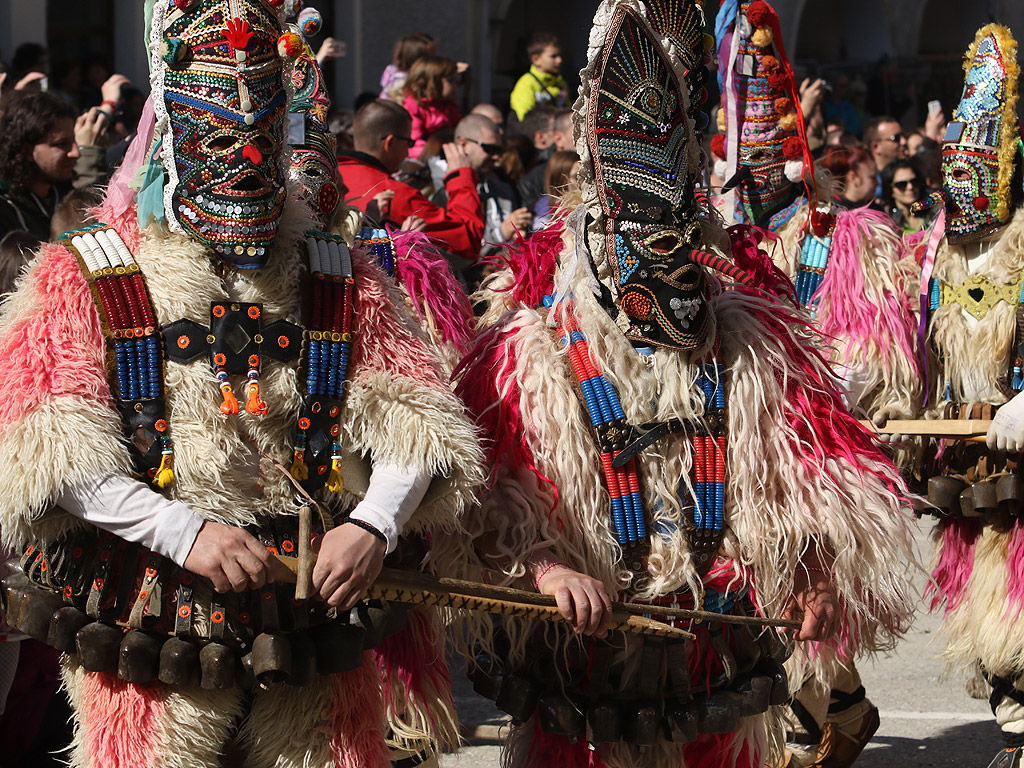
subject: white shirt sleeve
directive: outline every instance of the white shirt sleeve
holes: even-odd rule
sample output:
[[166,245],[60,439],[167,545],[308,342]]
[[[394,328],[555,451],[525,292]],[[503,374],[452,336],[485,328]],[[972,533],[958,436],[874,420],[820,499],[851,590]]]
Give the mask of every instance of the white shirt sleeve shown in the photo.
[[108,474],[83,484],[65,487],[58,501],[59,506],[73,515],[128,541],[141,544],[183,566],[204,521],[184,503],[167,499],[137,480],[118,474]]
[[365,497],[352,511],[350,518],[369,524],[384,534],[387,540],[387,553],[393,552],[404,527],[422,501],[431,481],[431,476],[410,467],[404,467],[393,464],[374,464]]

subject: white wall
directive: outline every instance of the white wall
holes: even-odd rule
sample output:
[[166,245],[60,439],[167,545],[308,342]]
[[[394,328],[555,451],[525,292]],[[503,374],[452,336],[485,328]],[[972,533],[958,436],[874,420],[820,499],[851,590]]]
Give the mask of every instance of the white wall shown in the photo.
[[44,2],[24,2],[24,0],[0,0],[0,56],[9,63],[16,47],[23,42],[37,42],[46,44],[46,15]]

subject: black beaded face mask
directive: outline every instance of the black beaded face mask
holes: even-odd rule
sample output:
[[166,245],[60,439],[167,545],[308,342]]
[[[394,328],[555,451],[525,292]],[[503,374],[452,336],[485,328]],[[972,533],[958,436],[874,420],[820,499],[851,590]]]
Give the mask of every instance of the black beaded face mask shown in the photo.
[[586,127],[595,183],[604,219],[608,257],[618,297],[617,304],[630,321],[625,335],[633,341],[688,350],[702,345],[708,328],[704,272],[690,257],[701,231],[692,204],[693,186],[688,167],[691,135],[683,87],[660,42],[646,22],[630,9],[620,7],[612,21],[590,90]]

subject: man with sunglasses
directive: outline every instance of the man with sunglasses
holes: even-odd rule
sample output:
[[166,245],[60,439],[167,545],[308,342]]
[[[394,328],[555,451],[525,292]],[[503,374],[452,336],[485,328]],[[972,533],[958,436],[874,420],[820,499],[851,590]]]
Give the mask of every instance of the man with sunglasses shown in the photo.
[[908,155],[907,140],[898,121],[894,118],[887,116],[883,116],[872,119],[865,128],[863,136],[864,143],[870,150],[875,160],[876,168],[879,173],[887,166],[897,159],[906,159]]
[[[496,174],[494,169],[504,149],[501,129],[488,117],[478,114],[469,114],[460,121],[455,130],[455,144],[466,154],[470,166],[476,175],[477,189],[481,200],[484,223],[481,252],[481,256],[487,256],[501,249],[503,243],[514,241],[519,236],[529,232],[532,221],[531,211],[521,205],[521,200],[515,188]],[[449,204],[447,190],[443,189],[434,196],[433,202],[445,206]],[[472,283],[475,275],[469,274],[466,278]]]
[[476,186],[476,177],[466,152],[454,142],[443,147],[449,170],[444,180],[448,203],[445,208],[434,204],[413,187],[393,178],[409,155],[411,118],[406,110],[393,102],[374,100],[363,106],[356,116],[352,127],[355,151],[338,153],[339,171],[343,185],[347,189],[346,202],[366,213],[370,208],[371,218],[401,226],[414,217],[421,220],[425,232],[442,243],[450,253],[470,263],[478,258],[484,231],[481,203]]

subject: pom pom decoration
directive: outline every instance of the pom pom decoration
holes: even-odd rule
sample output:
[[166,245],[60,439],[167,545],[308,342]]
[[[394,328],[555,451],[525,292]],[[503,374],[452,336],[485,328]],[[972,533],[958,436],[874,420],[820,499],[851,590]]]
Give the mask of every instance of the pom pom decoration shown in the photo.
[[794,183],[798,183],[802,180],[803,172],[803,163],[802,159],[790,159],[785,162],[784,169],[784,173],[787,179]]
[[724,181],[727,177],[728,171],[728,165],[725,159],[719,159],[715,161],[713,168],[715,175]]
[[779,61],[775,56],[765,55],[760,62],[763,70],[769,73],[776,71],[780,65]]
[[793,110],[793,103],[791,99],[787,97],[780,97],[774,101],[774,107],[777,114],[784,115]]
[[715,157],[724,159],[726,157],[725,150],[725,135],[721,133],[712,136],[710,146],[711,150]]
[[284,5],[286,17],[295,17],[303,10],[304,4],[303,0],[284,0],[283,5]]
[[985,210],[989,207],[990,201],[988,197],[983,195],[979,195],[972,201],[975,209],[981,211]]
[[757,0],[749,6],[746,13],[747,18],[753,26],[758,28],[765,27],[771,23],[774,12],[770,6],[763,0]]
[[180,11],[184,12],[188,12],[194,9],[195,5],[197,4],[197,0],[174,0],[174,4]]
[[283,58],[288,59],[295,59],[304,51],[304,44],[302,38],[297,34],[293,32],[287,32],[279,38],[277,46],[279,55]]
[[796,131],[797,129],[797,116],[795,112],[791,112],[780,117],[779,121],[779,125],[782,130],[789,132]]
[[724,109],[719,109],[717,113],[716,122],[717,127],[720,132],[724,132],[726,129],[726,117]]
[[780,69],[778,69],[768,75],[768,82],[770,87],[775,90],[786,90],[789,80],[789,79],[786,73]]
[[321,30],[323,23],[322,15],[319,11],[313,8],[306,8],[299,13],[297,20],[298,25],[303,34],[309,37],[315,36]]
[[803,155],[803,145],[798,137],[792,136],[786,138],[783,142],[783,155],[788,160],[793,160],[802,159]]
[[751,42],[755,47],[764,48],[768,46],[772,43],[773,38],[771,30],[765,27],[757,29],[751,36]]

